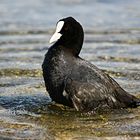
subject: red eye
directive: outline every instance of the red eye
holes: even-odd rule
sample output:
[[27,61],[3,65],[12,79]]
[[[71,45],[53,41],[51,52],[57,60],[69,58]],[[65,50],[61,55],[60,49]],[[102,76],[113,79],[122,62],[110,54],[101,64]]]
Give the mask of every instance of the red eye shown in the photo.
[[66,32],[68,30],[68,26],[65,26],[64,29]]

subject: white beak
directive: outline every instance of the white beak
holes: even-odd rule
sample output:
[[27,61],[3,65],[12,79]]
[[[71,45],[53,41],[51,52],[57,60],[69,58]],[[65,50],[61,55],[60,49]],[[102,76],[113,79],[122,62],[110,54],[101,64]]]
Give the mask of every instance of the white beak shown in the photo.
[[59,33],[61,30],[64,24],[64,21],[59,21],[56,27],[56,31],[55,32],[51,38],[49,42],[49,43],[53,43],[60,39],[60,37],[63,35]]
[[59,38],[63,35],[62,34],[55,32],[51,38],[49,42],[51,45],[51,43],[55,43],[58,39],[61,39]]

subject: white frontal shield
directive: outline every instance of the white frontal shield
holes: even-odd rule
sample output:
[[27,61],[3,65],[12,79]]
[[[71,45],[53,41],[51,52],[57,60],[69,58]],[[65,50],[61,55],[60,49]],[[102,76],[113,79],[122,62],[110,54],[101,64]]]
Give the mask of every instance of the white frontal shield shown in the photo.
[[57,41],[59,39],[61,39],[59,38],[63,35],[59,33],[61,30],[64,24],[64,21],[59,21],[56,27],[56,31],[55,32],[51,38],[49,42],[49,43],[53,43]]

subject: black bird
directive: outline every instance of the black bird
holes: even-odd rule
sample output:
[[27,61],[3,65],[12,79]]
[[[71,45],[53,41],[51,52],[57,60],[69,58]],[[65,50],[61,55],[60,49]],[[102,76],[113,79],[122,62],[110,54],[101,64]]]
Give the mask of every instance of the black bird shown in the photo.
[[58,103],[71,107],[75,107],[79,111],[90,111],[94,110],[98,108],[103,109],[110,108],[108,109],[122,108],[126,108],[130,107],[131,108],[136,107],[140,105],[140,99],[139,99],[132,95],[127,93],[125,90],[120,87],[118,83],[107,74],[89,62],[79,57],[80,52],[83,44],[84,34],[82,26],[75,19],[71,17],[67,17],[58,21],[56,28],[56,31],[50,40],[50,43],[54,43],[49,49],[45,57],[42,67],[43,71],[43,75],[45,82],[46,88],[52,100]]

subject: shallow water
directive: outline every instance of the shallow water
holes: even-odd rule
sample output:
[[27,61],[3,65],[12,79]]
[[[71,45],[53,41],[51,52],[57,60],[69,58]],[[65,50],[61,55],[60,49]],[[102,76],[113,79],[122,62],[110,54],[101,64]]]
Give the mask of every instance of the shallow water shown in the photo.
[[46,93],[42,76],[41,66],[44,56],[49,46],[48,41],[54,30],[55,25],[58,19],[67,16],[72,15],[82,23],[85,31],[85,42],[82,50],[80,56],[88,60],[110,74],[123,88],[130,93],[140,97],[140,1],[136,0],[115,1],[109,0],[74,0],[70,1],[66,0],[30,0],[26,1],[12,0],[1,0],[0,3],[0,81],[0,139],[42,139],[72,140],[113,139],[139,139],[140,135],[140,108],[124,110],[117,110],[110,112],[90,115],[86,114],[82,114],[71,109],[60,105],[52,104],[48,94]]

